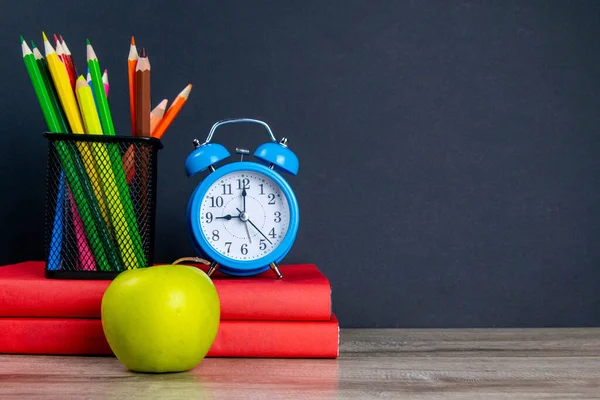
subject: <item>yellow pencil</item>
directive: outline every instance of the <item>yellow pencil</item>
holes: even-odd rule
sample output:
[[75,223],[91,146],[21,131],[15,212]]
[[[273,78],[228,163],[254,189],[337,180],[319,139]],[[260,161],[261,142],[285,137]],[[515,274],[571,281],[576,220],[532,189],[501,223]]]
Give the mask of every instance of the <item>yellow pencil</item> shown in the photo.
[[85,132],[89,134],[97,134],[102,135],[102,129],[91,89],[86,79],[81,75],[76,82],[76,94],[81,114],[85,127]]
[[[129,233],[127,221],[122,203],[121,202],[114,172],[109,163],[110,158],[107,149],[102,143],[97,146],[92,146],[95,156],[97,160],[106,160],[105,168],[101,168],[107,176],[107,179],[101,180],[105,194],[108,200],[107,203],[118,246],[120,248],[121,258],[125,263],[125,268],[137,268],[136,258],[132,239]],[[86,133],[102,135],[102,128],[95,103],[92,91],[85,77],[81,75],[76,82],[76,95],[85,127]]]
[[84,128],[77,104],[65,65],[58,57],[54,49],[48,40],[44,32],[42,33],[44,42],[46,60],[61,103],[69,124],[73,133],[84,134]]
[[[76,134],[83,134],[85,133],[81,116],[67,72],[66,68],[56,53],[45,34],[42,32],[44,43],[47,64],[61,103],[72,132]],[[100,206],[100,210],[104,221],[108,224],[109,222],[105,200],[102,194],[101,188],[94,161],[86,144],[80,143],[78,147],[81,153],[85,168],[91,182],[93,191],[97,198]]]

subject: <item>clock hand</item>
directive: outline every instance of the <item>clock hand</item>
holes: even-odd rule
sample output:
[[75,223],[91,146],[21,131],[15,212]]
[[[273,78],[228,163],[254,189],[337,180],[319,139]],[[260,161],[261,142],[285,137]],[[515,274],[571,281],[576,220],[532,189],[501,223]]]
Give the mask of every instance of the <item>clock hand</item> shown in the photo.
[[220,217],[215,217],[215,219],[222,219],[231,220],[233,218],[239,218],[239,216],[235,216],[228,215]]
[[252,242],[248,226],[247,224],[244,224],[248,237],[249,243],[251,244]]
[[273,243],[265,236],[263,232],[258,229],[253,223],[252,221],[248,219],[247,222],[251,224],[271,245]]
[[242,192],[243,202],[243,212],[246,212],[246,197],[247,193],[245,187],[244,187]]
[[[245,219],[247,220],[243,222],[249,222],[258,232],[259,233],[271,244],[272,244],[268,237],[267,238],[263,232],[254,225],[254,223],[248,219]],[[243,211],[236,207],[236,211],[237,209],[240,213],[240,220],[241,218],[242,212]]]
[[245,212],[236,207],[236,209],[240,214],[238,217],[244,224],[248,237],[249,243],[252,243],[251,237],[248,226],[247,225],[245,222],[249,221],[246,219],[242,219],[242,215],[244,215],[244,218],[247,218]]

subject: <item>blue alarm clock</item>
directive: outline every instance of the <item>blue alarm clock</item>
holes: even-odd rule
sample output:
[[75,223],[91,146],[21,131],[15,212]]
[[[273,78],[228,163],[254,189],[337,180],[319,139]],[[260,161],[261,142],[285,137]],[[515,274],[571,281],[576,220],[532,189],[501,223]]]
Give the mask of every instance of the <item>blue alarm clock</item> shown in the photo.
[[[185,170],[188,178],[204,170],[211,171],[193,191],[187,207],[187,218],[188,230],[195,251],[210,260],[209,277],[216,270],[235,276],[250,276],[272,269],[279,278],[283,278],[277,264],[284,258],[293,245],[299,227],[299,207],[294,191],[280,173],[297,175],[299,167],[298,157],[288,148],[286,137],[277,141],[270,128],[265,122],[256,119],[240,118],[220,121],[213,125],[204,143],[194,140],[194,149],[185,161]],[[240,160],[217,168],[217,164],[231,156],[224,146],[211,141],[217,128],[223,125],[233,123],[249,123],[261,125],[269,133],[270,141],[259,146],[253,154],[260,162],[243,161],[244,155],[250,154],[248,150],[237,148],[236,153],[242,156]]]

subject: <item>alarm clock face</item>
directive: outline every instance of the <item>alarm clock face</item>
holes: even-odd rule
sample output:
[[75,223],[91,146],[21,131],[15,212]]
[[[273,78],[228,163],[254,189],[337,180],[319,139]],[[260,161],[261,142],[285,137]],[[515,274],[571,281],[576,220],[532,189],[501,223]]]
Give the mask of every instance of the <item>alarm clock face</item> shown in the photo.
[[206,240],[214,250],[226,258],[243,262],[260,259],[268,255],[280,245],[286,234],[290,225],[290,206],[280,186],[266,175],[253,171],[238,170],[224,175],[211,184],[202,198],[199,215],[199,225]]

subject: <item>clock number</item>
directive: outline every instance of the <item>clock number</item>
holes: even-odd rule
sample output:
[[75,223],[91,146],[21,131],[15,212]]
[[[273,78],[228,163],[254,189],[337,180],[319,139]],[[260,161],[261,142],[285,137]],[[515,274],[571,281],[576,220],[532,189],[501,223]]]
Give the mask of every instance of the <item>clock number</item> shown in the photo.
[[242,244],[241,248],[240,252],[244,255],[248,254],[247,244]]
[[207,212],[206,215],[206,219],[207,223],[211,223],[213,220],[213,214],[211,212]]
[[249,182],[250,184],[250,180],[248,178],[244,178],[242,179],[237,179],[238,183],[238,188],[239,190],[246,189],[250,189]]
[[259,184],[261,190],[260,191],[260,195],[264,195],[265,194],[264,191],[264,184]]
[[230,249],[232,244],[232,242],[226,242],[225,244],[227,247],[227,253],[230,253]]
[[268,195],[269,200],[268,204],[271,205],[275,205],[275,194],[272,193]]
[[260,239],[260,243],[259,248],[261,250],[265,250],[267,247],[265,239]]
[[232,193],[232,188],[231,184],[223,184],[221,185],[223,188],[223,195],[231,195]]
[[219,236],[219,231],[217,230],[213,230],[212,235],[212,240],[214,241],[218,241],[220,237]]
[[271,236],[271,238],[275,239],[276,236],[274,228],[272,228],[269,232],[269,236]]
[[276,223],[280,223],[282,219],[281,216],[281,212],[277,211],[274,213],[275,217],[274,222]]
[[218,207],[222,207],[224,202],[222,197],[220,196],[216,197],[216,200],[214,196],[210,196],[211,204],[211,208]]

